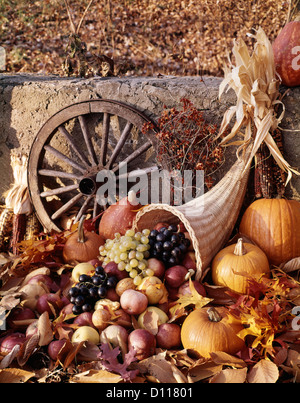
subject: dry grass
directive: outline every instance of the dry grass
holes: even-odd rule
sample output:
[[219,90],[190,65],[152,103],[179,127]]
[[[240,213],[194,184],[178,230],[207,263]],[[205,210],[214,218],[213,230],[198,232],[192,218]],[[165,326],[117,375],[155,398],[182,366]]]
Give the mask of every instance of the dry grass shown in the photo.
[[[233,45],[233,40],[240,37],[247,40],[246,33],[260,26],[264,29],[270,40],[274,39],[281,27],[285,24],[288,13],[289,4],[287,0],[159,0],[94,0],[87,14],[80,32],[82,38],[87,44],[90,51],[103,53],[113,58],[118,66],[122,66],[121,74],[138,75],[172,74],[177,75],[223,75],[222,66]],[[0,43],[7,51],[7,72],[35,72],[47,74],[62,74],[61,64],[64,59],[66,46],[70,32],[70,26],[63,0],[45,0],[29,2],[18,0],[0,0]],[[69,0],[75,21],[79,20],[89,0]]]

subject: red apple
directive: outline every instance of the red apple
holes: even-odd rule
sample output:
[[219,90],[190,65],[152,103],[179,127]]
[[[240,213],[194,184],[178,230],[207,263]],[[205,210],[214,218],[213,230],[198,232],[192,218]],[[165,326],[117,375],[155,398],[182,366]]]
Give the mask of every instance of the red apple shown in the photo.
[[173,288],[177,288],[181,286],[185,281],[185,278],[188,273],[188,271],[184,266],[180,265],[175,265],[166,270],[165,275],[165,281],[167,285]]
[[7,323],[10,328],[15,329],[25,329],[30,324],[33,319],[37,319],[35,314],[30,308],[22,307],[18,307],[13,309],[7,319]]
[[181,330],[180,326],[174,323],[164,323],[159,325],[157,334],[156,335],[156,339],[158,347],[166,349],[178,348],[181,344]]
[[128,350],[134,349],[136,354],[135,356],[138,360],[142,360],[151,356],[155,353],[156,344],[156,340],[154,335],[145,329],[136,329],[131,332],[128,337]]
[[148,268],[152,270],[155,276],[161,279],[163,279],[165,272],[165,266],[163,262],[155,258],[151,258],[147,260],[148,266]]
[[15,332],[3,338],[0,344],[0,352],[3,354],[7,354],[11,352],[13,348],[17,345],[21,345],[20,346],[26,341],[26,337],[25,334],[19,332]]
[[136,290],[130,289],[126,289],[122,294],[120,298],[120,301],[121,307],[126,313],[134,315],[138,315],[144,311],[147,308],[148,304],[148,300],[147,296],[143,294],[143,293]]

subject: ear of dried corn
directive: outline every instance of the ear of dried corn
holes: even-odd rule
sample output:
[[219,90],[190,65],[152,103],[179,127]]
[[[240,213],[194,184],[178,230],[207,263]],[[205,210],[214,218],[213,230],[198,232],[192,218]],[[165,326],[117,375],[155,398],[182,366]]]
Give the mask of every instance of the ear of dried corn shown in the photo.
[[0,251],[4,251],[6,248],[7,241],[10,236],[12,232],[13,220],[14,212],[13,214],[13,209],[4,207],[0,215]]
[[35,213],[33,212],[27,216],[26,219],[26,229],[24,239],[26,240],[37,239],[41,228],[40,223]]
[[[255,156],[255,175],[254,182],[255,194],[256,198],[273,198],[279,196],[283,196],[285,192],[286,173],[278,166],[265,143],[263,143],[259,148]],[[283,151],[282,142],[282,138],[281,131],[278,129],[272,133],[273,138],[281,152]]]

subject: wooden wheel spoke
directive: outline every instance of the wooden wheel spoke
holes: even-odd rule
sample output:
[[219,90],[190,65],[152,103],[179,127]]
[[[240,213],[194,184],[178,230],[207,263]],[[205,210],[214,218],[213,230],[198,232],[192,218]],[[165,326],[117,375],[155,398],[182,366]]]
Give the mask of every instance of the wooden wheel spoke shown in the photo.
[[78,188],[78,184],[76,184],[72,185],[59,187],[55,189],[48,190],[41,193],[40,192],[40,197],[44,197],[43,198],[50,196],[62,194],[76,189]]
[[76,162],[72,160],[68,157],[66,156],[56,149],[49,145],[45,145],[44,148],[45,150],[49,152],[56,157],[66,163],[70,165],[74,168],[78,170],[83,173],[87,170],[82,166]]
[[77,195],[73,197],[65,204],[54,213],[52,214],[51,219],[54,220],[58,218],[59,218],[71,208],[83,197],[83,195],[82,193],[78,193]]
[[83,135],[87,148],[87,149],[92,161],[92,165],[94,165],[94,166],[98,164],[96,155],[92,143],[85,118],[82,115],[78,117]]
[[106,163],[107,149],[109,133],[110,123],[110,116],[108,113],[104,113],[103,120],[103,126],[102,141],[101,145],[100,164],[105,167]]
[[76,154],[81,161],[85,166],[87,168],[91,167],[90,166],[88,159],[86,157],[76,145],[72,137],[69,132],[65,129],[65,127],[61,125],[61,126],[58,127],[58,129],[64,136],[69,143]]
[[77,223],[85,212],[90,202],[94,196],[93,195],[89,195],[91,196],[88,196],[82,205],[76,216],[74,220],[74,223]]
[[99,205],[97,200],[97,196],[96,194],[94,198],[93,213],[93,218],[95,218],[96,217],[99,210]]
[[77,179],[79,180],[83,177],[72,173],[71,173],[60,171],[44,169],[40,169],[39,171],[38,169],[38,174],[42,176],[56,177],[60,178],[71,179]]
[[126,140],[130,134],[133,126],[133,124],[129,122],[128,121],[120,137],[112,154],[107,165],[107,168],[110,169],[114,163],[122,149],[126,141]]
[[147,142],[141,146],[132,153],[119,164],[111,170],[113,170],[113,172],[116,172],[124,166],[124,165],[129,163],[139,157],[149,149],[152,145],[151,141]]

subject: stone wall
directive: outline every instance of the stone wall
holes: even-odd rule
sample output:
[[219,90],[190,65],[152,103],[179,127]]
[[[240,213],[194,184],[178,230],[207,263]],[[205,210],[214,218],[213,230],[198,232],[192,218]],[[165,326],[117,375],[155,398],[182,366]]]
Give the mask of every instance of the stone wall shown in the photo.
[[[218,92],[221,79],[213,77],[174,77],[170,76],[135,78],[95,78],[91,79],[69,78],[63,78],[56,76],[43,76],[27,74],[8,75],[0,73],[0,196],[7,189],[13,180],[10,165],[10,154],[11,150],[19,151],[28,154],[33,140],[44,122],[59,110],[71,104],[85,100],[102,98],[121,101],[138,109],[151,118],[156,118],[160,113],[165,105],[169,107],[178,106],[182,97],[188,98],[198,107],[204,110],[209,120],[220,123],[224,112],[231,104],[235,104],[235,95],[231,90],[219,101]],[[285,157],[292,166],[300,169],[300,86],[288,91],[283,100],[286,108],[285,116],[282,126],[284,137]],[[300,199],[300,178],[294,177],[288,192],[289,196]],[[232,159],[235,151],[231,150]],[[283,94],[287,88],[282,88]]]

